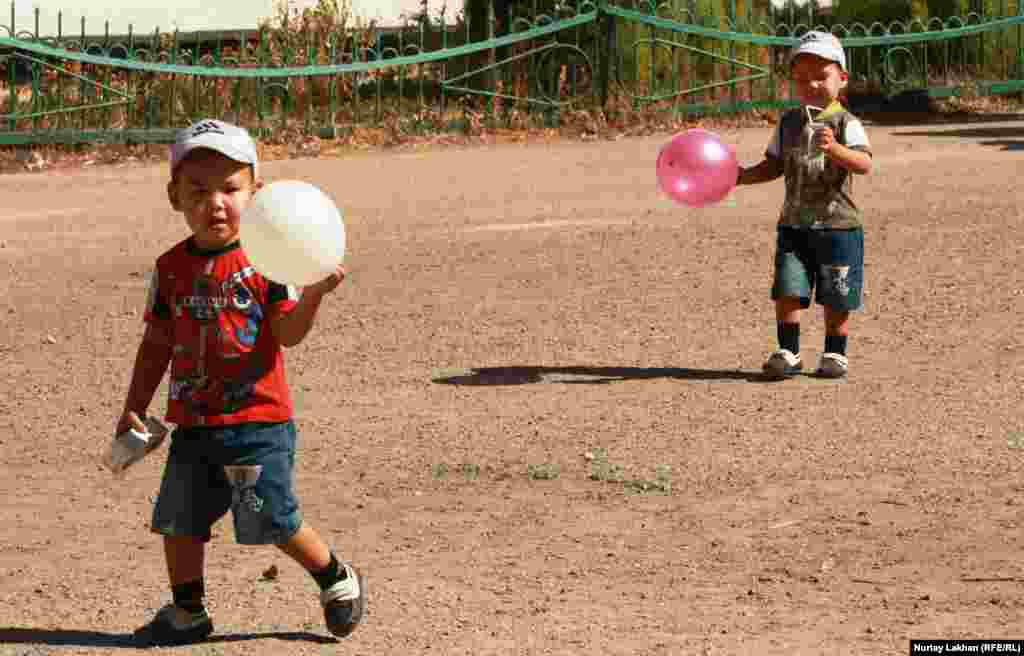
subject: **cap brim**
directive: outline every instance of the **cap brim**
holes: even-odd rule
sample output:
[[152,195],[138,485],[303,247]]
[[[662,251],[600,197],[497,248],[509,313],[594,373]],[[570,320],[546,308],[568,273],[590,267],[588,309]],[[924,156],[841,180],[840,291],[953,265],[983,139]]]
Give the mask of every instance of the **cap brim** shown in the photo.
[[794,52],[790,59],[791,66],[798,56],[805,54],[813,55],[837,64],[844,70],[846,69],[845,63],[843,59],[837,56],[834,49],[824,44],[814,43],[808,43],[800,46],[800,48]]
[[198,138],[191,139],[185,146],[178,146],[177,155],[173,167],[174,171],[191,151],[201,148],[215,151],[234,161],[255,167],[258,163],[252,156],[214,137],[220,135],[213,135],[209,137],[201,134]]

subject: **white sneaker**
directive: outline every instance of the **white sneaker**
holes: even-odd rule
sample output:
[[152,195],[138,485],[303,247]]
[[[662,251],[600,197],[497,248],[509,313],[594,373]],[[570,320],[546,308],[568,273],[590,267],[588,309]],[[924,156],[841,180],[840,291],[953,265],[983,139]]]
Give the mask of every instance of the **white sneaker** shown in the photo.
[[763,370],[766,375],[770,377],[779,379],[791,377],[801,372],[803,367],[801,358],[799,354],[795,354],[786,349],[778,349],[772,353],[763,365]]
[[816,373],[816,376],[828,378],[842,378],[846,376],[848,372],[849,366],[848,357],[837,353],[824,353],[821,357]]

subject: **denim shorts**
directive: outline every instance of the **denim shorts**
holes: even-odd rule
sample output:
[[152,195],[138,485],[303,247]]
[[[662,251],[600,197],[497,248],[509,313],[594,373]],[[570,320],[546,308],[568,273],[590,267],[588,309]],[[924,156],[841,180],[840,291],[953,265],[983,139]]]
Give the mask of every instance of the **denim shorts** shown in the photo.
[[837,230],[779,226],[774,266],[775,270],[771,295],[772,299],[787,297],[800,298],[803,309],[810,306],[812,290],[816,303],[838,311],[852,311],[862,309],[864,276],[864,238],[862,229]]
[[296,430],[292,421],[281,423],[251,423],[218,427],[178,428],[173,433],[157,501],[154,508],[151,527],[154,532],[168,536],[191,536],[207,541],[211,539],[211,527],[231,509],[236,541],[246,545],[284,544],[300,529],[302,520],[293,488]]

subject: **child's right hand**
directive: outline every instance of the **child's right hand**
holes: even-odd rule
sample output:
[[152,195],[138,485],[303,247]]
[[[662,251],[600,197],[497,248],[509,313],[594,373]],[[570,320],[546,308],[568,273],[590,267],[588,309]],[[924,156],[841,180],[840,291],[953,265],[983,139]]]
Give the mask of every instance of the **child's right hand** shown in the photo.
[[816,130],[814,133],[814,144],[819,151],[827,154],[831,151],[833,146],[837,143],[835,137],[833,130],[830,127],[826,126]]
[[144,433],[148,431],[147,427],[138,414],[130,410],[125,410],[116,425],[114,435],[116,436],[121,434],[128,430],[133,429]]
[[348,273],[346,267],[342,264],[338,264],[335,271],[325,278],[318,282],[306,287],[304,291],[309,290],[322,296],[331,293],[344,280]]

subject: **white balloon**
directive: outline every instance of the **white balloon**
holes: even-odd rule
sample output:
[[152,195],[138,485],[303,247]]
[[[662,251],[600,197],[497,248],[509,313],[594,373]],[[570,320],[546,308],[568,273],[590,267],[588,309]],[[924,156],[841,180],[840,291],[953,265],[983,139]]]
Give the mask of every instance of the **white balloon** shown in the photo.
[[279,283],[301,286],[315,283],[331,274],[343,260],[345,249],[345,229],[341,214],[334,202],[317,187],[301,181],[286,180],[269,183],[255,194],[240,220],[240,237],[241,245],[253,266],[265,277]]

